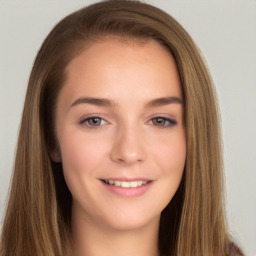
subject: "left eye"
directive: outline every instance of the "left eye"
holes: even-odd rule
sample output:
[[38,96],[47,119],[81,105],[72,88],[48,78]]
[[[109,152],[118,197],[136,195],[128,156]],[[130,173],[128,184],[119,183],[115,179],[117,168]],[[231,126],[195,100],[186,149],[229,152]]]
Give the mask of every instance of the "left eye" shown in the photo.
[[80,123],[85,123],[87,126],[96,127],[100,126],[106,123],[107,122],[103,119],[99,117],[90,117],[85,119]]
[[163,127],[171,126],[176,124],[176,121],[168,118],[162,117],[154,117],[156,118],[152,118],[151,121],[152,125],[156,126]]

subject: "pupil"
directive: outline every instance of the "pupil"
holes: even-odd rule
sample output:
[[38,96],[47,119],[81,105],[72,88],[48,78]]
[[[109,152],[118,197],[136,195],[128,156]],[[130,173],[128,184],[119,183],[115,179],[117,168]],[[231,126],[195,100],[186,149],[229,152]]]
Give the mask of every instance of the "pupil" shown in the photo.
[[90,121],[92,125],[98,125],[100,123],[100,119],[98,118],[91,118]]
[[165,121],[163,118],[155,118],[153,122],[157,125],[162,125],[160,126],[164,125]]

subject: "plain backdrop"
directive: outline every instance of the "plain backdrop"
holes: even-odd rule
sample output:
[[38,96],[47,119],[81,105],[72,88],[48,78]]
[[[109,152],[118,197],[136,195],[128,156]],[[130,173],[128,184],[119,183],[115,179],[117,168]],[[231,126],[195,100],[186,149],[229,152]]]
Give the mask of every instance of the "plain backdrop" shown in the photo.
[[[216,86],[219,97],[222,119],[226,180],[228,219],[231,233],[249,256],[256,256],[256,170],[255,166],[256,152],[256,20],[256,0],[219,0],[215,1],[207,0],[149,0],[145,2],[158,6],[169,13],[179,21],[192,36],[204,55]],[[54,25],[67,14],[95,1],[85,1],[77,0],[71,1],[19,0],[0,0],[0,218],[2,219],[11,175],[17,136],[28,78],[35,56],[43,40]]]

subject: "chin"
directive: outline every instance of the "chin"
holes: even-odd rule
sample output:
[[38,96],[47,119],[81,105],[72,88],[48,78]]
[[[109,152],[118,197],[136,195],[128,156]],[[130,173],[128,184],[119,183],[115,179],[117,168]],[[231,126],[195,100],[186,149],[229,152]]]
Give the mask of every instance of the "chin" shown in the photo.
[[129,231],[142,229],[152,225],[152,226],[159,225],[160,217],[160,213],[155,215],[147,216],[144,211],[140,213],[132,211],[127,211],[122,213],[112,214],[106,219],[102,220],[108,228],[113,230],[120,231]]

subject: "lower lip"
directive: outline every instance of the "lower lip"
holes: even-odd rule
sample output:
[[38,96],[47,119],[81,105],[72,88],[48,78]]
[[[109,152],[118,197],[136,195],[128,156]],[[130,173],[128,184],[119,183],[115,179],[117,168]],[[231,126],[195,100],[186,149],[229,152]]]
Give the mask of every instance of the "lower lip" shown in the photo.
[[106,189],[114,194],[119,195],[117,196],[128,197],[136,197],[141,196],[151,187],[153,182],[152,181],[144,185],[134,188],[124,188],[120,186],[116,186],[107,184],[105,182],[101,181],[103,185]]

